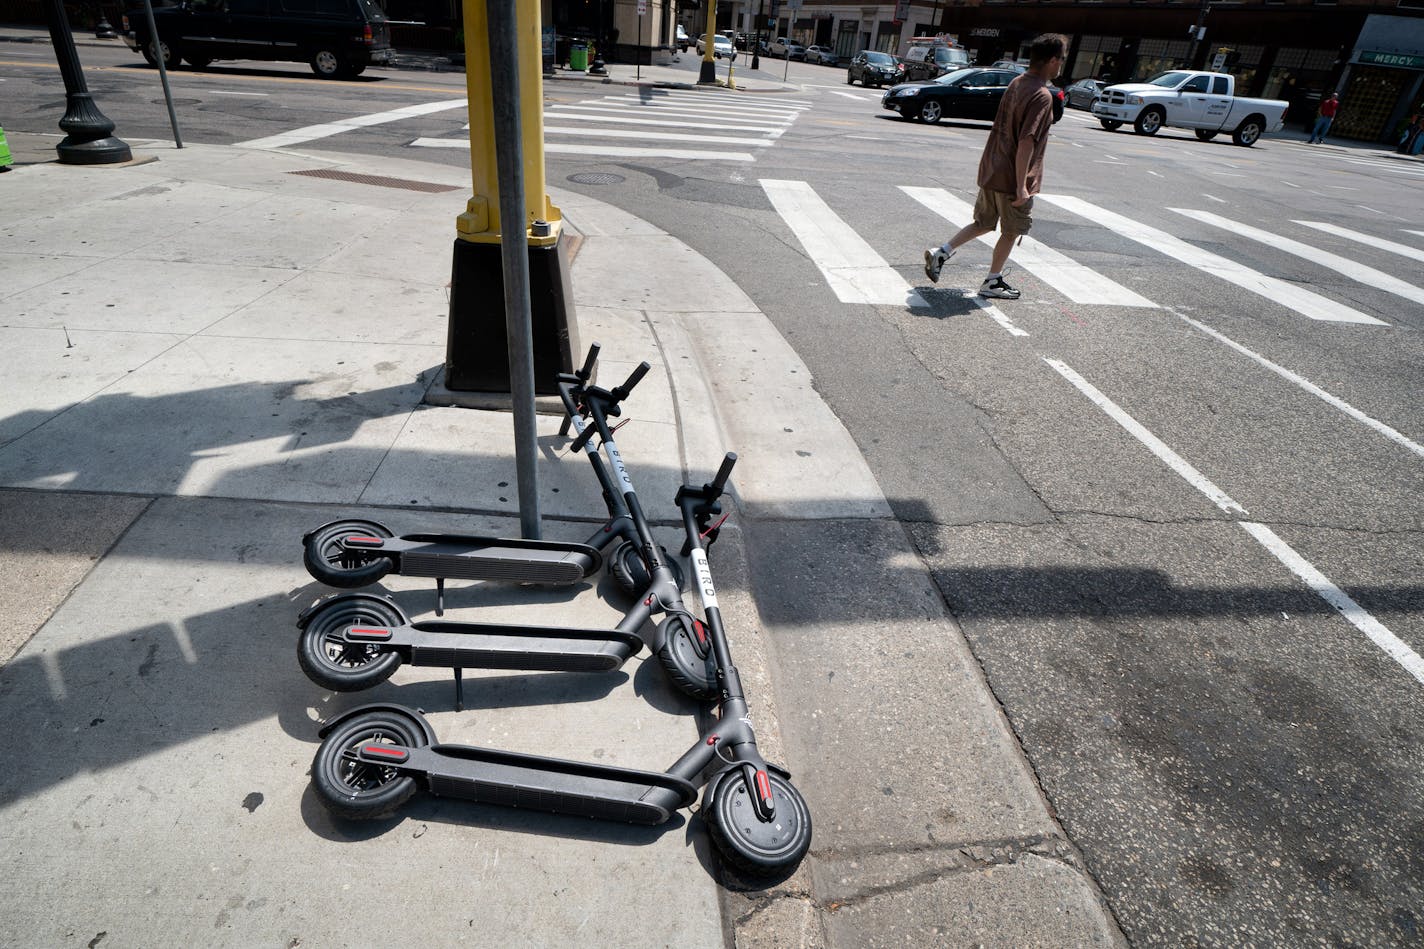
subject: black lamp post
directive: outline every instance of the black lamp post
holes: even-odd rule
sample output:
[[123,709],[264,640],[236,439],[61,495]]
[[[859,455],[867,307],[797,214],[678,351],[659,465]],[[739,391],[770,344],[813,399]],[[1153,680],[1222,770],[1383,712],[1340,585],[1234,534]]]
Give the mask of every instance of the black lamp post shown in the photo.
[[95,164],[117,163],[132,160],[130,146],[111,134],[116,125],[100,111],[88,91],[72,35],[63,7],[63,0],[50,0],[48,7],[50,35],[66,90],[66,114],[57,124],[68,135],[56,147],[60,163]]

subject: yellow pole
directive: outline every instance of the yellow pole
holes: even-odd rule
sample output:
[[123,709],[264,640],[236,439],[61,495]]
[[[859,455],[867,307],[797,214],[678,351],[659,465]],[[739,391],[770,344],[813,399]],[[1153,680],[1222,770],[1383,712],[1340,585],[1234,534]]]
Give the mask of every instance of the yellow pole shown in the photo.
[[[502,233],[495,148],[486,0],[463,0],[471,170],[473,192],[465,212],[457,217],[457,238],[474,243],[500,243]],[[540,0],[516,0],[523,164],[526,204],[525,236],[530,246],[551,246],[557,243],[561,229],[561,212],[547,196],[543,134],[542,95],[542,52]],[[550,223],[549,234],[532,235],[530,225],[537,219]]]
[[716,80],[714,58],[714,47],[716,0],[703,0],[707,7],[707,14],[704,37],[705,44],[703,58],[698,83],[716,85]]

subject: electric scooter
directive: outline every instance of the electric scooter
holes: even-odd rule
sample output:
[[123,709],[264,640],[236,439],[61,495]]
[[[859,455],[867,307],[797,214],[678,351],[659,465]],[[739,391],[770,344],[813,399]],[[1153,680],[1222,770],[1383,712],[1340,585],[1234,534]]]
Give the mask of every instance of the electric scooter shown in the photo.
[[810,811],[785,770],[769,764],[759,754],[739,675],[732,662],[702,537],[714,535],[720,524],[707,526],[711,516],[721,512],[717,500],[736,457],[729,453],[715,481],[699,488],[683,485],[677,495],[687,539],[684,552],[691,555],[704,608],[721,704],[719,719],[665,772],[652,772],[461,745],[440,744],[427,720],[417,711],[395,704],[367,705],[345,713],[324,726],[311,773],[316,796],[333,815],[351,820],[391,817],[421,786],[434,795],[645,825],[659,825],[696,800],[701,775],[710,770],[701,810],[714,845],[729,863],[752,875],[778,875],[795,868],[810,847],[812,828]]
[[[375,583],[388,574],[435,578],[437,582],[437,615],[442,614],[445,579],[459,579],[564,585],[576,583],[598,572],[604,563],[604,551],[618,543],[608,562],[610,571],[624,590],[634,594],[647,585],[650,574],[639,556],[640,546],[633,523],[596,449],[585,441],[574,443],[584,447],[601,485],[610,519],[585,543],[499,538],[453,534],[420,533],[398,536],[377,521],[349,518],[329,522],[303,535],[304,563],[313,578],[332,587],[355,588]],[[648,364],[643,362],[624,384],[609,391],[588,386],[601,347],[594,342],[582,367],[573,374],[560,373],[557,385],[566,411],[559,434],[566,435],[572,422],[583,434],[580,406],[586,394],[596,391],[604,400],[604,414],[617,417],[621,412],[619,405],[648,370]]]
[[[672,568],[675,562],[655,540],[609,426],[608,415],[649,367],[643,362],[624,385],[611,392],[585,385],[580,405],[570,408],[569,416],[580,429],[570,448],[606,451],[618,488],[608,487],[609,505],[623,513],[638,544],[634,555],[649,568],[646,586],[614,630],[440,621],[412,622],[389,598],[365,593],[345,593],[314,603],[299,615],[298,664],[314,683],[336,691],[360,691],[385,681],[402,664],[454,668],[456,710],[464,706],[462,670],[466,668],[518,669],[536,671],[615,671],[645,644],[638,631],[656,611],[668,614],[655,628],[651,646],[673,683],[693,698],[708,699],[717,695],[715,664],[704,625],[682,605],[681,576]],[[592,456],[601,479],[610,477],[597,455]],[[600,434],[601,444],[595,448],[591,437]],[[725,474],[715,484],[721,490]]]

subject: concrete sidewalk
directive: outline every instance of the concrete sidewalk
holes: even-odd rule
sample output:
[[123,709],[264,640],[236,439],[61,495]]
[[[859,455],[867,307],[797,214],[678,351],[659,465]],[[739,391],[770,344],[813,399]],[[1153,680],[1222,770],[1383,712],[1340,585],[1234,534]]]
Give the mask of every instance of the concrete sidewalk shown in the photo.
[[[303,677],[295,658],[297,612],[324,592],[301,568],[301,532],[340,515],[373,516],[397,529],[519,533],[510,417],[424,402],[443,365],[452,225],[470,185],[454,167],[391,159],[129,140],[136,160],[118,167],[65,167],[52,161],[57,136],[14,134],[0,235],[0,584],[8,608],[0,619],[0,712],[10,724],[10,766],[0,778],[0,945],[866,945],[893,911],[895,938],[920,944],[1103,945],[1121,938],[1046,807],[958,632],[947,619],[924,625],[928,640],[947,635],[946,749],[965,748],[983,779],[956,782],[952,809],[991,815],[980,837],[1027,826],[1047,842],[1014,873],[971,846],[947,867],[848,851],[861,817],[839,802],[834,773],[801,774],[818,827],[811,856],[795,876],[765,891],[724,871],[695,812],[659,829],[634,828],[419,796],[391,821],[357,825],[331,819],[307,787],[319,720],[372,700],[424,707],[441,740],[662,770],[697,737],[696,707],[674,692],[644,651],[616,675],[470,674],[465,714],[454,713],[448,671],[407,668],[367,694],[329,694]],[[736,506],[748,522],[858,518],[891,522],[887,504],[849,435],[815,393],[809,372],[744,292],[681,241],[610,206],[567,191],[551,195],[583,238],[572,273],[582,340],[602,342],[604,379],[618,381],[641,359],[655,366],[629,400],[619,443],[644,503],[674,547],[672,495],[682,480],[705,480],[726,450],[737,450]],[[777,714],[776,655],[757,605],[737,518],[711,554],[724,612],[767,758],[790,765]],[[627,604],[608,579],[557,591],[452,586],[447,617],[612,626]],[[540,419],[540,492],[546,537],[584,540],[603,515],[595,481],[546,417]],[[430,583],[390,577],[383,585],[411,615],[430,616]],[[907,869],[936,883],[918,900],[886,884]],[[887,635],[873,623],[847,629],[848,638]],[[895,839],[882,817],[871,837]]]

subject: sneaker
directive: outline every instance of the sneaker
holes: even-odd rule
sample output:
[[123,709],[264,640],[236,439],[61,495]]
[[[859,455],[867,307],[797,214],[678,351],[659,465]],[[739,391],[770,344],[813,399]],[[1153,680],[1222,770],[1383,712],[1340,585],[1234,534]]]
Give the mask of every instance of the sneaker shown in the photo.
[[985,279],[978,292],[978,296],[1013,300],[1020,298],[1020,291],[1010,286],[1000,277]]
[[943,266],[954,254],[954,249],[946,253],[940,246],[924,250],[924,272],[931,282],[937,283]]

